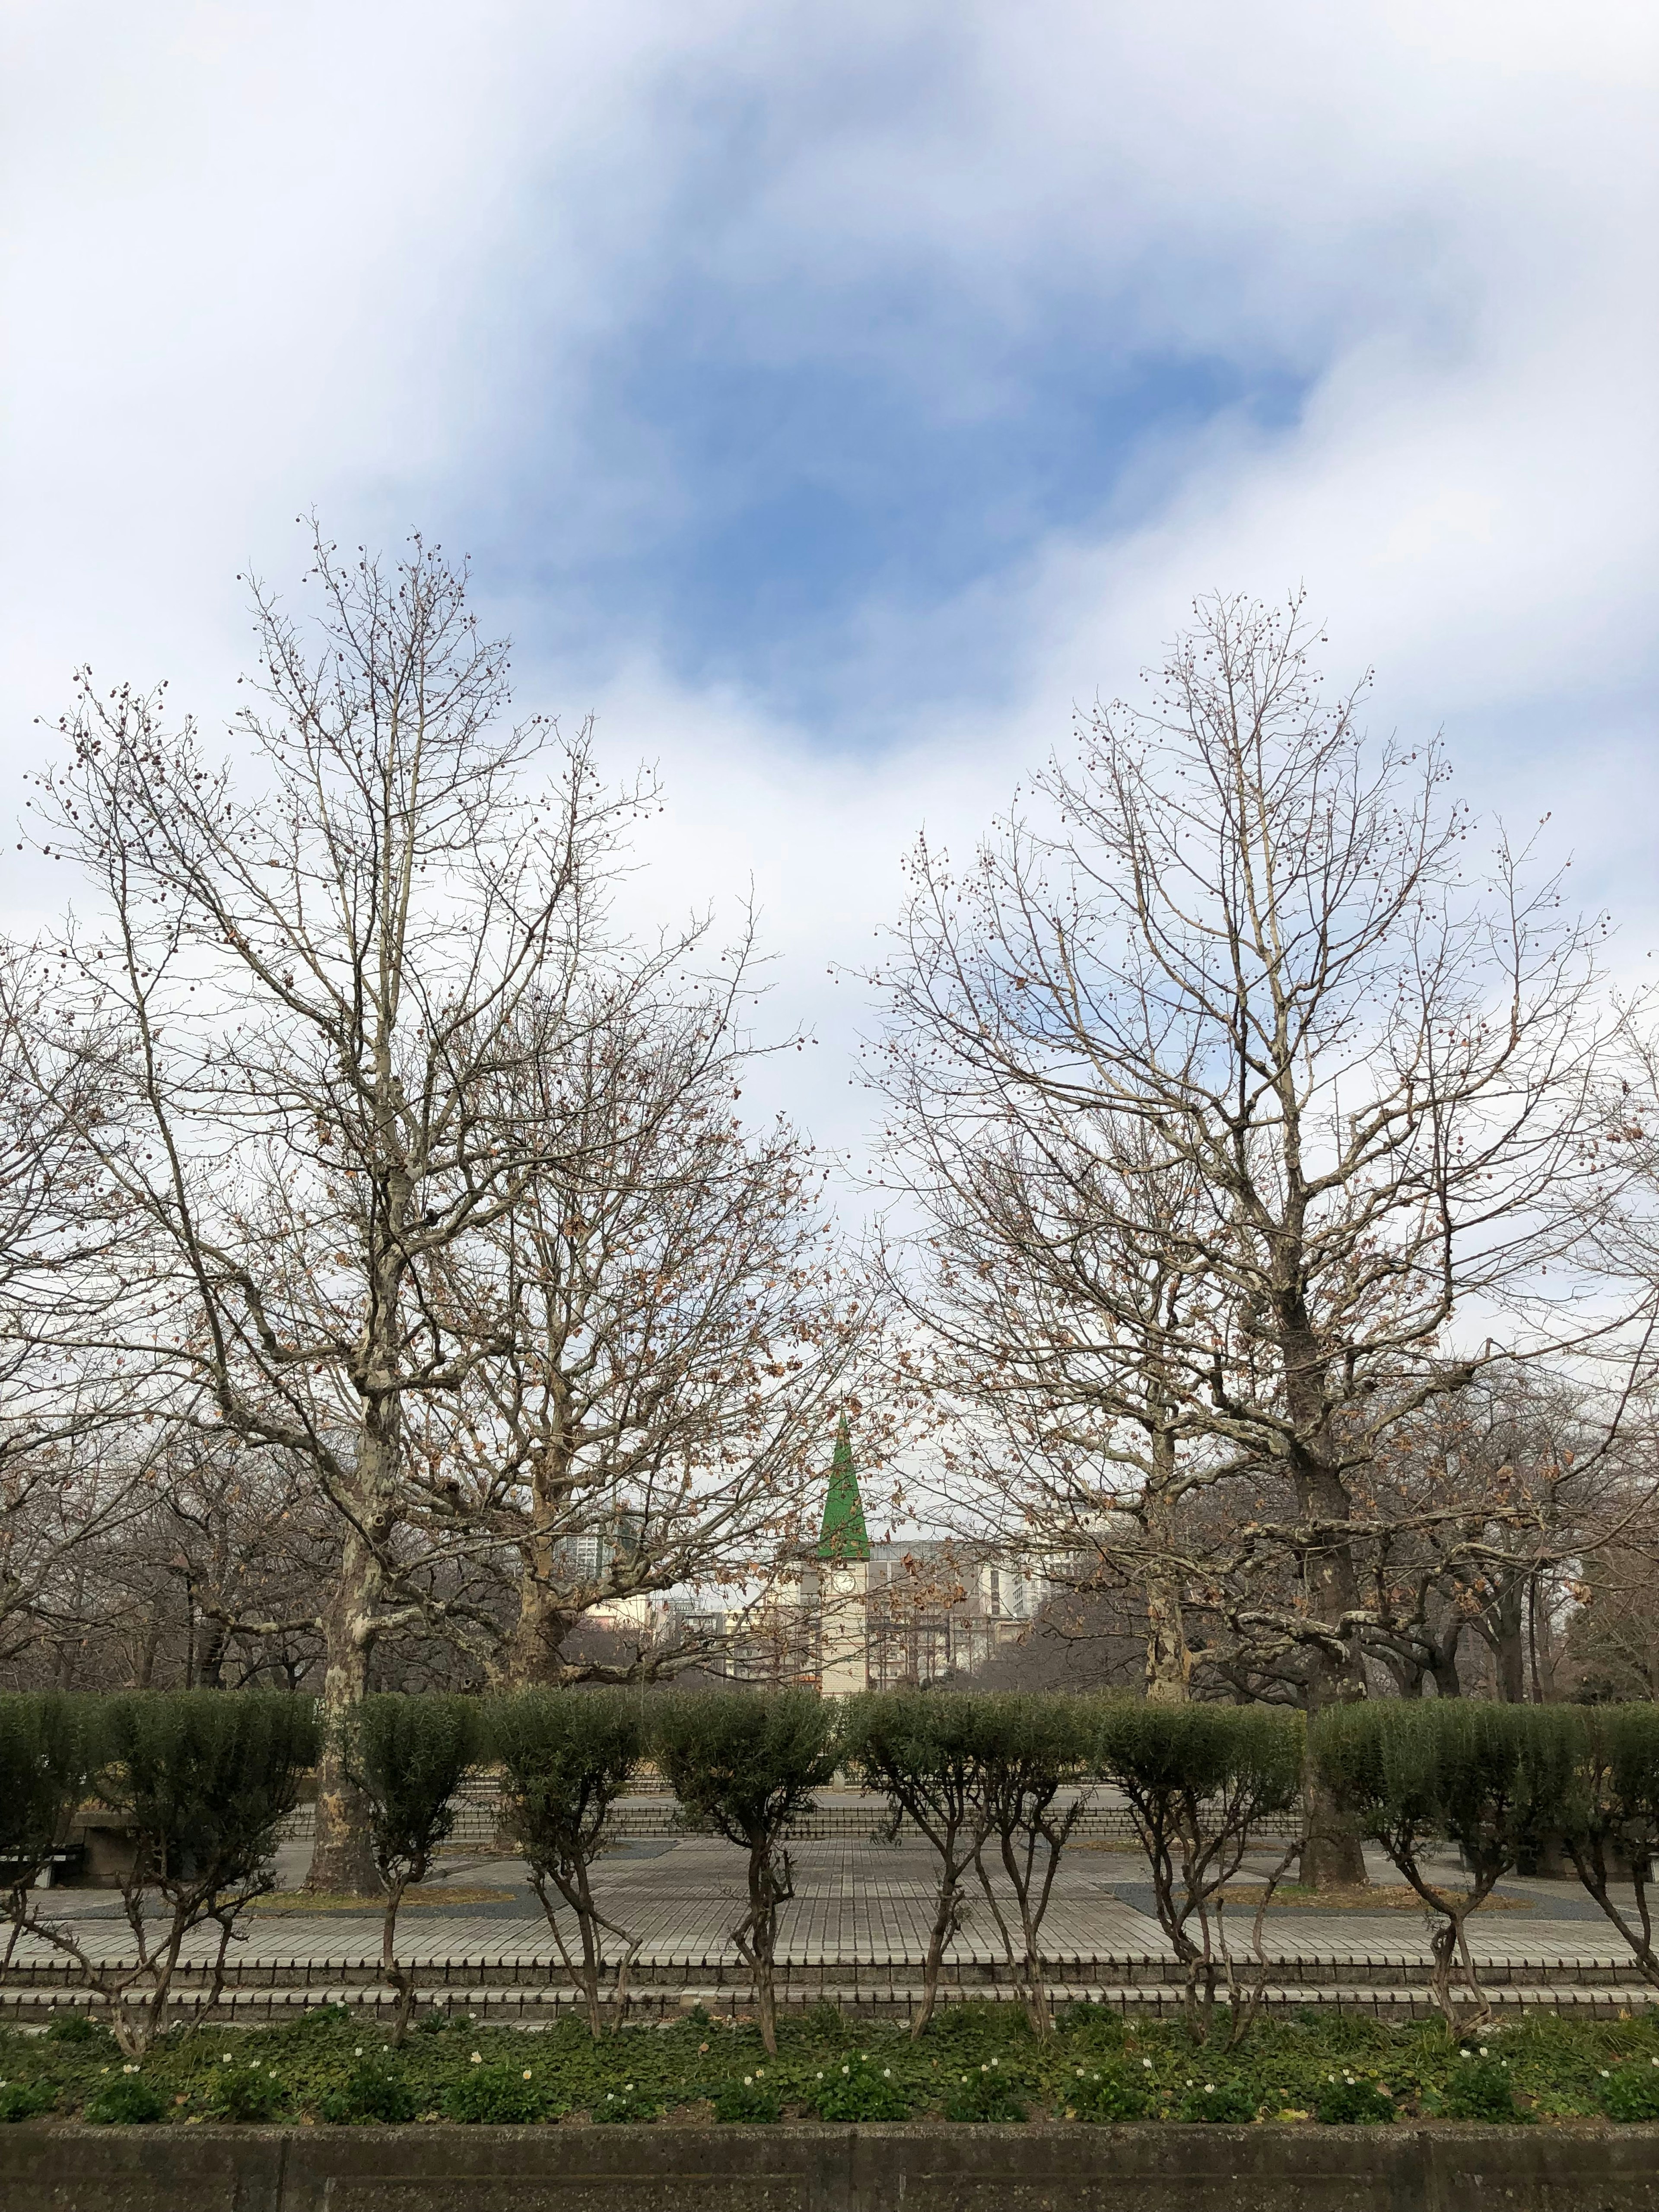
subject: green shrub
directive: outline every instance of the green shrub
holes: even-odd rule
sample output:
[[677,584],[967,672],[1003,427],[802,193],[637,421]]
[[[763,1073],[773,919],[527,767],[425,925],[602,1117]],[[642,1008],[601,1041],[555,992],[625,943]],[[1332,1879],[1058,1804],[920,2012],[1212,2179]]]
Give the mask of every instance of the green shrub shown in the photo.
[[1066,2092],[1065,2108],[1078,2119],[1097,2124],[1121,2124],[1145,2118],[1151,2101],[1144,2084],[1125,2070],[1110,2067],[1102,2069],[1075,2069],[1076,2078]]
[[590,2116],[595,2124],[641,2124],[653,2123],[660,2117],[661,2101],[629,2082],[619,2091],[608,2092],[593,2105]]
[[378,2057],[360,2061],[344,2083],[325,2097],[319,2108],[323,2120],[333,2124],[355,2124],[376,2123],[398,2125],[414,2118],[417,2102],[405,2079],[385,2057]]
[[945,2107],[945,2116],[951,2122],[1018,2124],[1028,2119],[1028,2106],[1015,2084],[1003,2072],[995,2059],[959,2075],[948,2089]]
[[40,2117],[52,2111],[57,2102],[56,2086],[47,2082],[0,2084],[0,2124],[13,2124]]
[[1607,2117],[1619,2123],[1659,2123],[1659,2061],[1650,2061],[1646,2066],[1631,2060],[1612,2070],[1601,2087],[1601,2104]]
[[1515,2122],[1528,2117],[1516,2106],[1511,2075],[1505,2062],[1485,2056],[1461,2061],[1454,2070],[1441,2100],[1441,2112],[1453,2118],[1493,2123]]
[[1238,1988],[1221,1916],[1221,1893],[1238,1874],[1252,1833],[1265,1820],[1287,1811],[1299,1790],[1304,1755],[1301,1716],[1269,1708],[1189,1704],[1170,1706],[1111,1698],[1097,1706],[1093,1763],[1123,1790],[1151,1869],[1157,1917],[1183,1972],[1188,2029],[1200,2045],[1211,2040],[1224,1988],[1228,1991],[1226,2048],[1236,2047],[1258,2016],[1266,1971],[1259,1966],[1247,1990]]
[[[984,1833],[974,1857],[987,1906],[1002,1939],[1006,1956],[1024,1994],[1030,2027],[1042,2039],[1052,2033],[1041,1931],[1061,1854],[1083,1807],[1080,1795],[1062,1806],[1060,1793],[1083,1779],[1093,1761],[1095,1729],[1092,1701],[1064,1694],[1000,1693],[977,1698],[973,1740],[979,1765],[981,1800],[977,1818]],[[1018,1912],[1018,1947],[986,1869],[984,1852],[993,1840]]]
[[807,2093],[807,2100],[820,2119],[834,2122],[897,2121],[909,2118],[909,2101],[892,2078],[890,2068],[878,2067],[866,2052],[851,2053],[838,2068],[832,2065],[817,2073]]
[[548,2118],[550,2100],[545,2088],[535,2080],[533,2069],[501,2063],[470,2066],[467,2073],[448,2088],[442,2100],[443,2114],[451,2120],[468,2124],[528,2124]]
[[45,2033],[45,2040],[72,2045],[112,2045],[114,2039],[106,2026],[78,2011],[54,2012]]
[[850,1700],[842,1715],[842,1759],[867,1787],[887,1796],[893,1836],[905,1817],[927,1838],[939,1861],[933,1923],[924,1961],[922,1997],[910,2021],[913,2040],[922,2033],[934,2014],[944,1956],[968,1913],[965,1881],[987,1831],[984,1770],[979,1738],[982,1699],[971,1696],[942,1697],[930,1691],[866,1692]]
[[575,1967],[596,2039],[605,2032],[605,1932],[618,1936],[623,1948],[615,1971],[613,2026],[620,2027],[626,1996],[626,1975],[639,1945],[599,1911],[592,1899],[588,1870],[601,1848],[610,1807],[631,1781],[643,1755],[643,1728],[637,1698],[622,1690],[562,1691],[533,1690],[489,1700],[484,1725],[491,1753],[502,1764],[505,1809],[527,1859],[532,1881],[551,1927],[558,1907],[548,1891],[550,1882],[577,1918],[582,1951]]
[[161,2120],[167,2108],[164,2098],[152,2085],[136,2076],[118,2077],[99,2091],[84,2106],[83,2119],[94,2124],[149,2124]]
[[[298,1803],[304,1777],[317,1758],[320,1735],[312,1700],[278,1692],[194,1691],[125,1694],[102,1701],[97,1788],[106,1802],[129,1814],[135,1832],[136,1858],[121,1882],[124,1907],[137,1953],[137,1962],[91,1968],[91,1983],[109,2005],[123,2049],[140,2054],[151,2046],[165,2026],[173,1973],[185,1936],[210,1919],[226,1930],[272,1882],[269,1865],[279,1824]],[[211,2010],[222,1990],[222,1947],[204,2008]]]
[[399,1996],[391,2040],[400,2045],[408,2029],[416,1995],[413,1972],[396,1958],[396,1923],[404,1889],[426,1876],[434,1856],[453,1829],[455,1796],[466,1773],[480,1756],[483,1734],[477,1700],[456,1695],[381,1693],[364,1698],[353,1716],[345,1749],[345,1765],[366,1802],[374,1860],[387,1888],[382,1940],[382,1966]]
[[[1485,2009],[1465,1937],[1466,1923],[1531,1838],[1547,1825],[1571,1795],[1571,1745],[1559,1729],[1538,1718],[1537,1709],[1462,1698],[1425,1701],[1368,1699],[1328,1710],[1320,1717],[1311,1740],[1315,1759],[1338,1804],[1385,1849],[1407,1880],[1444,1923],[1431,1930],[1431,1989],[1438,2008],[1455,2033],[1461,2025],[1452,1992],[1454,1972],[1460,1969],[1471,1996]],[[1467,1891],[1447,1889],[1430,1881],[1420,1865],[1424,1845],[1443,1839],[1457,1844],[1471,1879]]]
[[1243,2124],[1255,2120],[1259,2106],[1259,2097],[1243,2082],[1237,2080],[1215,2083],[1195,2084],[1187,2091],[1177,2110],[1176,2118],[1183,2123],[1221,2124]]
[[[1536,1708],[1534,1723],[1553,1751],[1553,1766],[1570,1778],[1553,1810],[1582,1883],[1631,1950],[1645,1979],[1659,1985],[1659,1953],[1654,1946],[1650,1891],[1656,1856],[1659,1856],[1659,1706],[1649,1702],[1588,1708]],[[1613,1888],[1624,1879],[1633,1886],[1633,1912],[1619,1903]]]
[[1384,2124],[1395,2120],[1397,2112],[1393,2099],[1378,2083],[1364,2078],[1347,2075],[1330,2077],[1319,2090],[1315,2106],[1315,2117],[1322,2124]]
[[206,2100],[216,2115],[232,2122],[250,2123],[267,2122],[276,2118],[288,2106],[288,2091],[284,2085],[258,2061],[242,2065],[225,2063],[216,2069],[208,2084]]
[[58,1692],[7,1692],[0,1693],[0,1853],[13,1920],[22,1920],[28,1912],[28,1887],[66,1833],[68,1820],[85,1796],[100,1754],[103,1706],[99,1698]]
[[832,1778],[841,1753],[835,1704],[807,1688],[763,1692],[678,1692],[659,1699],[653,1718],[653,1747],[659,1767],[688,1815],[705,1821],[748,1852],[748,1911],[729,1937],[751,1972],[763,2042],[769,2056],[777,2051],[775,1961],[780,1906],[793,1894],[791,1862],[784,1841],[791,1821],[811,1808],[814,1791]]
[[775,2124],[781,2118],[781,2100],[766,2083],[749,2075],[738,2080],[729,2080],[720,2084],[713,2096],[715,2121],[724,2124]]

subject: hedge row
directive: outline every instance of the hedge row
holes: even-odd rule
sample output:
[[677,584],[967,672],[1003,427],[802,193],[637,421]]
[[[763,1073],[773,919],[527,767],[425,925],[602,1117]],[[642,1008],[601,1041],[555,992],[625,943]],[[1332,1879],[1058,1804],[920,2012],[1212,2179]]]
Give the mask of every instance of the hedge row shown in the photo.
[[[1076,1784],[1101,1775],[1123,1790],[1149,1858],[1158,1919],[1186,1972],[1189,2022],[1202,2041],[1222,2020],[1230,2048],[1249,2029],[1265,1985],[1261,1915],[1296,1847],[1262,1884],[1246,1957],[1230,1936],[1225,1899],[1254,1832],[1294,1804],[1310,1755],[1358,1829],[1379,1842],[1437,1918],[1433,1986],[1455,2027],[1455,1978],[1484,2009],[1467,1938],[1468,1918],[1547,1827],[1559,1834],[1586,1887],[1659,1988],[1647,1895],[1659,1834],[1659,1708],[1576,1709],[1375,1701],[1325,1713],[1305,1743],[1299,1716],[1278,1709],[1151,1705],[1083,1696],[871,1693],[837,1705],[804,1689],[670,1694],[643,1703],[628,1691],[530,1692],[491,1698],[380,1696],[363,1701],[344,1751],[363,1795],[385,1892],[383,1964],[400,1997],[394,2040],[408,2029],[416,1992],[395,1947],[399,1903],[449,1835],[462,1780],[483,1764],[501,1771],[505,1807],[556,1941],[584,1994],[594,2036],[620,2022],[637,1942],[596,1904],[590,1878],[613,1802],[653,1759],[690,1819],[722,1834],[747,1854],[747,1908],[730,1938],[751,1972],[763,2039],[775,2045],[775,1958],[781,1910],[793,1893],[787,1831],[838,1768],[851,1770],[933,1844],[939,1874],[916,2034],[931,2016],[944,1958],[975,1892],[987,1906],[1039,2036],[1050,2032],[1042,1931],[1058,1867],[1081,1808]],[[172,1962],[185,1933],[209,1921],[220,1928],[220,1969],[238,1917],[269,1887],[274,1838],[321,1745],[311,1702],[270,1693],[181,1692],[103,1698],[46,1694],[0,1696],[0,1835],[13,1936],[27,1927],[76,1960],[130,2051],[147,2050],[164,2024]],[[47,1916],[33,1881],[85,1797],[93,1793],[127,1813],[137,1850],[121,1890],[139,1953],[137,1967],[95,1966]],[[1427,1847],[1449,1841],[1460,1850],[1468,1882],[1449,1885],[1430,1867]]]

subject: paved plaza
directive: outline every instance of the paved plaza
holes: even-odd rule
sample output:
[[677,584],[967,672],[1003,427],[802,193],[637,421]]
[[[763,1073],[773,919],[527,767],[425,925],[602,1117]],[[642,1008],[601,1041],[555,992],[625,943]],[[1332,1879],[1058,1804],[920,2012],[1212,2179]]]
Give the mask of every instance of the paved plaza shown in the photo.
[[[783,1910],[781,1949],[793,2002],[827,1998],[877,2014],[908,2005],[918,1987],[933,1911],[935,1858],[925,1843],[809,1838],[793,1847],[796,1896]],[[716,1838],[667,1834],[623,1841],[599,1863],[594,1885],[601,1910],[641,1942],[633,1981],[641,2014],[672,2018],[697,2002],[727,2010],[744,2003],[749,1980],[729,1936],[745,1909],[744,1853]],[[400,1922],[398,1953],[416,1966],[427,2001],[537,2023],[569,2009],[574,1995],[522,1862],[465,1848],[447,1856],[438,1887],[502,1893],[486,1900],[413,1906]],[[1044,1949],[1060,1996],[1161,2009],[1181,1999],[1168,1945],[1152,1914],[1148,1869],[1136,1851],[1087,1845],[1067,1850],[1044,1926]],[[1498,2002],[1624,2008],[1651,2001],[1615,1935],[1576,1882],[1514,1879],[1503,1887],[1522,1908],[1482,1915],[1474,1925],[1473,1948]],[[1389,2011],[1424,2009],[1429,1934],[1422,1914],[1273,1909],[1265,1940],[1275,2002],[1357,2005]],[[249,2019],[327,1998],[370,2007],[380,2002],[380,1917],[362,1911],[258,1912],[234,1948],[228,2007]],[[985,1899],[978,1895],[948,1957],[946,1999],[1014,1996],[1000,1936]],[[64,1889],[51,1900],[92,1957],[118,1959],[132,1948],[118,1903],[106,1890]],[[72,1991],[73,1978],[42,1944],[21,1948],[0,2000],[20,2018]],[[277,1873],[285,1888],[302,1883],[310,1845],[297,1837],[283,1846]],[[206,1933],[198,1932],[185,1954],[191,1963],[211,1955]],[[1240,1948],[1249,1943],[1249,1913],[1232,1915]],[[1398,1881],[1381,1859],[1371,1869],[1378,1880]],[[1012,1918],[1012,1896],[1000,1881],[996,1889]]]

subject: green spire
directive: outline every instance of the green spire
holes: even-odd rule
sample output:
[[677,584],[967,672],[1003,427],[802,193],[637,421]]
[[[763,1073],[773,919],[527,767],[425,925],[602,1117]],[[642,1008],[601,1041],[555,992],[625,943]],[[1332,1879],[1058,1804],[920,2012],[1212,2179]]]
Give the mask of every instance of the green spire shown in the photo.
[[838,1427],[817,1551],[818,1558],[867,1560],[872,1554],[854,1466],[847,1419],[843,1412]]

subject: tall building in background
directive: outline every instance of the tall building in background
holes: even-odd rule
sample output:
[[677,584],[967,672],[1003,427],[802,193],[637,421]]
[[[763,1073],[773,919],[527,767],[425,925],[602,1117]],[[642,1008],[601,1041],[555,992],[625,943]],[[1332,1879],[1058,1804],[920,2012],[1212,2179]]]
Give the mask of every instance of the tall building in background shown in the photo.
[[800,1564],[789,1672],[816,1682],[827,1696],[929,1681],[975,1671],[998,1646],[1020,1635],[1043,1601],[1042,1583],[1007,1556],[953,1538],[876,1542],[869,1537],[847,1419],[838,1425],[817,1543]]

